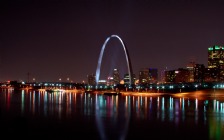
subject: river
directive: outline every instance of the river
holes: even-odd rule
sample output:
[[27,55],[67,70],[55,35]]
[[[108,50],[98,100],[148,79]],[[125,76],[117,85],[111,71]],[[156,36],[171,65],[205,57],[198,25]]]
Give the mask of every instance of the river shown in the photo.
[[192,92],[180,93],[134,93],[132,92],[114,96],[107,96],[99,93],[71,92],[62,92],[48,93],[44,91],[20,90],[14,90],[0,89],[0,115],[1,135],[7,138],[21,138],[25,139],[36,138],[67,139],[84,139],[111,140],[146,139],[190,139],[217,140],[224,139],[224,90],[201,90]]

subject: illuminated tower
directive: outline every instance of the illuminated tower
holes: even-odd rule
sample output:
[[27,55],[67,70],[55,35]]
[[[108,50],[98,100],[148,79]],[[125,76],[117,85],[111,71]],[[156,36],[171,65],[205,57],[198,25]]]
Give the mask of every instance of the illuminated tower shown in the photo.
[[213,46],[208,48],[208,68],[215,68],[219,70],[219,77],[220,79],[218,80],[223,81],[224,79],[224,46],[219,46],[215,45]]

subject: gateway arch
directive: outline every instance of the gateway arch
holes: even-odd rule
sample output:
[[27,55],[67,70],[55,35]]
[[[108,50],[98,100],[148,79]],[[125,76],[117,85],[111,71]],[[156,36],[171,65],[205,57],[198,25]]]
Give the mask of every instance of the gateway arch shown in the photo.
[[126,47],[124,43],[121,38],[117,35],[112,35],[108,37],[105,41],[101,49],[101,50],[98,61],[96,72],[96,84],[98,85],[100,73],[101,65],[102,60],[105,48],[106,47],[108,42],[109,42],[111,38],[115,38],[119,40],[122,45],[122,46],[124,50],[125,55],[128,69],[129,77],[129,83],[130,85],[133,84],[132,76],[133,74],[131,63],[127,48]]

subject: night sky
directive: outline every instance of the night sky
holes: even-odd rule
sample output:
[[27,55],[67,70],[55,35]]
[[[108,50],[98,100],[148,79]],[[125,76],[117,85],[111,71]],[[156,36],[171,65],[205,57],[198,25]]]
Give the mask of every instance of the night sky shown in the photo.
[[[68,78],[74,82],[81,82],[87,79],[87,74],[95,74],[97,63],[101,48],[106,38],[113,34],[120,36],[125,43],[128,50],[132,64],[133,71],[138,77],[138,73],[141,68],[157,68],[160,70],[167,68],[170,70],[185,67],[187,63],[193,60],[197,63],[204,64],[207,68],[207,48],[214,45],[224,45],[224,2],[221,0],[125,0],[79,0],[12,0],[1,0],[0,5],[0,81],[13,80],[19,80],[27,81],[28,77],[27,73],[30,73],[30,82],[34,77],[37,82],[44,81],[58,81],[60,77],[64,82]],[[118,68],[122,76],[127,72],[126,63],[123,50],[119,41],[115,39],[111,39],[106,48],[101,69],[102,73],[111,71],[114,68]]]

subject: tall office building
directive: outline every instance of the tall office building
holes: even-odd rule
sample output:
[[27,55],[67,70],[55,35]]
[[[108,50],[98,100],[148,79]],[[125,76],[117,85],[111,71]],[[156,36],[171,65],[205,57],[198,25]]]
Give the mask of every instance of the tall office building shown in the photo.
[[90,85],[95,85],[96,84],[95,75],[94,74],[91,74],[87,75],[87,77],[89,86]]
[[160,73],[160,81],[161,83],[165,83],[166,81],[166,76],[165,72],[169,70],[168,69],[166,66],[164,70],[163,68]]
[[194,71],[194,82],[203,82],[204,80],[204,76],[205,68],[204,64],[195,64]]
[[219,70],[219,81],[224,81],[224,46],[219,46],[215,45],[213,46],[208,48],[208,68],[214,68]]
[[113,72],[113,82],[115,85],[120,84],[120,75],[118,69],[114,69]]
[[224,47],[222,46],[215,46],[217,45],[210,47],[208,49],[208,68],[223,68],[224,64]]
[[192,61],[188,63],[186,69],[187,67],[187,69],[189,72],[189,82],[194,82],[194,71],[195,63],[196,62]]

